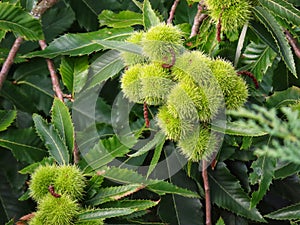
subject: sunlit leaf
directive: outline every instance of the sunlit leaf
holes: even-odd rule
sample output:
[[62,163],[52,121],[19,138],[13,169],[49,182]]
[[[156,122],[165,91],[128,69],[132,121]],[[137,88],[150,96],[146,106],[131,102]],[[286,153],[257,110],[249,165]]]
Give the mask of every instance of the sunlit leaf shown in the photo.
[[129,27],[135,25],[142,25],[143,23],[143,18],[142,14],[131,11],[122,11],[118,13],[114,13],[113,11],[107,10],[103,10],[99,16],[99,21],[101,26],[105,26],[106,25],[110,27],[119,28]]

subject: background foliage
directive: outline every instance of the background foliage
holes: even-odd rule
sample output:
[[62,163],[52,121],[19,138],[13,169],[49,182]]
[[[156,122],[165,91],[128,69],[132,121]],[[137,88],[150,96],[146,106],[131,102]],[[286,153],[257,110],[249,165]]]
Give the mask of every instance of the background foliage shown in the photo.
[[[166,181],[148,179],[132,170],[106,167],[116,157],[135,166],[150,165],[146,175],[150,175],[159,161],[176,149],[175,143],[167,141],[158,133],[151,141],[136,152],[133,147],[137,141],[147,136],[147,130],[144,126],[143,105],[137,105],[132,108],[130,115],[131,134],[115,134],[111,115],[115,113],[116,120],[125,119],[114,111],[113,104],[120,91],[119,79],[124,68],[118,49],[140,53],[137,47],[123,45],[123,41],[135,30],[146,29],[168,18],[173,2],[164,0],[159,1],[111,0],[103,2],[88,0],[68,0],[60,1],[42,15],[40,20],[34,19],[30,13],[36,4],[37,0],[8,0],[0,2],[0,64],[4,62],[15,39],[20,36],[26,39],[21,46],[0,92],[0,165],[0,224],[11,224],[25,214],[35,211],[35,203],[28,198],[28,176],[39,164],[56,161],[60,165],[74,162],[73,154],[75,131],[79,148],[88,153],[78,161],[79,168],[90,178],[83,205],[97,207],[96,211],[79,214],[79,221],[95,218],[106,218],[107,224],[189,224],[198,225],[205,224],[204,196],[203,183],[198,163],[188,164]],[[242,110],[227,112],[227,127],[225,131],[218,127],[213,128],[226,134],[222,146],[216,157],[217,165],[208,169],[212,209],[212,223],[229,225],[280,224],[297,224],[300,219],[300,155],[299,151],[300,141],[299,131],[300,65],[299,56],[286,35],[288,31],[296,42],[300,43],[300,5],[298,0],[264,0],[254,1],[250,21],[239,32],[222,34],[222,42],[216,40],[217,27],[209,16],[203,20],[195,37],[189,37],[198,8],[198,2],[181,0],[176,9],[173,24],[178,26],[184,31],[186,48],[203,51],[212,58],[221,57],[233,62],[237,71],[247,70],[253,73],[259,84],[258,89],[250,78],[245,77],[249,90],[249,99]],[[56,99],[45,58],[52,59],[59,75],[60,86],[65,96],[65,104]],[[84,140],[92,129],[80,125],[81,120],[74,117],[91,111],[95,117],[96,136],[90,135],[91,139]],[[83,105],[87,99],[95,95],[92,90],[102,84],[102,88],[95,105]],[[48,47],[41,52],[37,40],[46,39]],[[82,112],[76,111],[76,101],[87,108]],[[155,108],[150,108],[151,112],[155,113]]]

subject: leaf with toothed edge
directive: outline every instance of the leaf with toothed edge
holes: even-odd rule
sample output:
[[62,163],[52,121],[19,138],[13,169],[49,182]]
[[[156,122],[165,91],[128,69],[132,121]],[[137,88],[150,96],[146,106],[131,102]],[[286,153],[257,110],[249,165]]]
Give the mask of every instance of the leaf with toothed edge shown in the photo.
[[228,210],[240,216],[242,216],[255,221],[266,222],[262,216],[256,208],[250,209],[250,199],[248,195],[244,192],[239,182],[230,172],[226,167],[225,163],[220,162],[217,166],[214,171],[208,173],[209,177],[209,181],[211,189],[211,201],[220,207]]
[[5,111],[7,110],[0,110],[0,132],[5,130],[12,124],[15,119],[17,115],[17,111],[13,110]]
[[262,8],[263,7],[256,6],[253,10],[255,16],[267,29],[274,39],[279,50],[279,52],[288,69],[292,72],[292,73],[297,79],[297,75],[295,63],[293,55],[291,49],[287,40],[285,37],[284,32],[282,28],[277,22],[273,15],[271,14],[267,11]]
[[296,203],[296,204],[285,207],[278,210],[270,213],[266,215],[265,216],[265,217],[277,220],[299,220],[300,218],[300,203]]
[[69,152],[66,145],[62,139],[59,135],[56,129],[55,129],[53,125],[49,124],[45,121],[43,119],[40,115],[37,114],[33,114],[33,119],[35,126],[37,132],[40,137],[49,151],[49,152],[58,163],[60,165],[65,165],[69,164],[70,156],[69,157]]

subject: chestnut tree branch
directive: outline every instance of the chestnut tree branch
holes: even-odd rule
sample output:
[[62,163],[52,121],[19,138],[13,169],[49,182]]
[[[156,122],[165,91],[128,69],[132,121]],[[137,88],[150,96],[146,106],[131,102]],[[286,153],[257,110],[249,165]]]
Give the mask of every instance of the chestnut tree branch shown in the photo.
[[8,56],[5,61],[1,69],[0,74],[0,91],[1,89],[9,71],[14,61],[14,59],[23,41],[23,39],[22,37],[18,37],[15,41],[9,52]]
[[175,12],[180,0],[175,0],[172,6],[170,11],[168,21],[167,19],[167,24],[172,24],[173,19],[175,14]]
[[[0,91],[1,89],[9,71],[14,61],[14,59],[24,39],[22,37],[18,37],[11,48],[7,58],[6,59],[1,69],[0,74]],[[43,0],[39,3],[32,9],[31,14],[35,16],[35,17],[39,19],[42,14],[48,9],[58,2],[60,0]]]
[[289,43],[293,49],[297,57],[300,58],[300,48],[298,44],[296,39],[294,38],[293,37],[289,31],[287,30],[285,30],[285,35]]
[[202,14],[203,8],[204,7],[200,1],[198,5],[198,10],[194,18],[194,22],[191,30],[190,38],[191,38],[197,35],[201,23],[207,16],[206,14]]
[[210,191],[209,182],[208,178],[207,169],[207,162],[206,160],[202,160],[202,176],[204,184],[205,198],[206,217],[206,225],[212,225],[211,214],[211,208]]
[[[46,59],[47,64],[48,68],[48,69],[50,73],[53,89],[57,97],[63,102],[63,94],[61,90],[58,77],[56,73],[56,70],[54,64],[51,59]],[[47,46],[45,40],[41,40],[40,39],[39,44],[42,50],[44,50]]]

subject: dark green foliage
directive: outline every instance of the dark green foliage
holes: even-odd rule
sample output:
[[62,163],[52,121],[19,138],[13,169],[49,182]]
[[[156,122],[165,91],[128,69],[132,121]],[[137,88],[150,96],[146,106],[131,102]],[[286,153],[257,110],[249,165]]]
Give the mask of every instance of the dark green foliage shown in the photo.
[[[68,0],[60,1],[44,13],[39,20],[30,13],[38,1],[30,0],[7,0],[0,3],[0,62],[1,68],[16,38],[20,36],[24,39],[0,91],[0,224],[13,225],[23,216],[36,211],[36,216],[28,224],[79,224],[83,225],[130,224],[204,225],[206,217],[204,182],[202,178],[202,155],[208,160],[208,174],[212,212],[212,224],[221,225],[298,224],[300,220],[300,131],[300,61],[287,37],[288,31],[300,47],[300,5],[298,0],[213,0],[181,0],[176,8],[172,25],[165,25],[174,1],[138,0]],[[64,102],[56,98],[46,59],[52,59],[58,78],[58,86],[62,89]],[[201,13],[205,16],[195,36],[190,37],[199,2],[208,4]],[[44,50],[40,50],[38,42],[44,38],[49,46]],[[51,172],[51,168],[68,168],[59,174]],[[211,108],[203,107],[198,101],[201,96]],[[220,92],[210,78],[213,74],[220,87]],[[220,98],[227,110],[221,110]],[[218,64],[227,65],[228,69],[219,68]],[[40,168],[48,169],[38,176]],[[69,168],[76,168],[75,175],[71,173]],[[258,89],[252,79],[258,80]],[[144,122],[149,118],[149,128]],[[221,42],[216,39],[219,31]],[[153,43],[153,39],[165,41]]]

